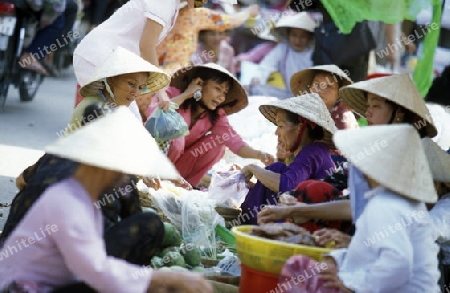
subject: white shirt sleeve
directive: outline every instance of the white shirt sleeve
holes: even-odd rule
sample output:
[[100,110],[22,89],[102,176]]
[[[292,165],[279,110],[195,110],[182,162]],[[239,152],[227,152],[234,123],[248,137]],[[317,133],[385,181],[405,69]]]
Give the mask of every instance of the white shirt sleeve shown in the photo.
[[[395,233],[391,233],[386,237],[378,240],[371,244],[371,250],[366,253],[373,253],[377,255],[376,260],[372,263],[360,266],[358,270],[352,270],[350,264],[347,270],[339,273],[339,277],[344,283],[346,287],[358,293],[369,292],[373,293],[390,292],[395,292],[396,289],[407,283],[412,275],[413,261],[413,248],[407,227],[403,227],[403,229],[397,229]],[[357,233],[363,232],[363,237],[357,238],[353,237],[352,242],[356,241],[353,245],[363,246],[366,244],[359,242],[367,236],[367,238],[382,232],[396,223],[401,223],[405,213],[400,210],[404,207],[392,208],[386,209],[383,204],[393,205],[392,201],[384,204],[381,200],[367,205],[363,214],[359,218],[357,222]],[[347,252],[347,258],[351,252],[352,243]],[[359,252],[364,251],[361,248]],[[383,211],[381,215],[379,211]]]
[[272,73],[280,70],[279,66],[280,62],[282,59],[288,57],[284,55],[285,50],[283,42],[275,46],[264,58],[259,64],[261,80],[261,84],[265,84],[268,78]]
[[160,24],[164,27],[168,27],[171,23],[172,17],[177,9],[178,1],[174,0],[164,0],[164,6],[156,0],[144,0],[145,4],[145,17],[154,21]]
[[[50,224],[54,223],[58,223],[58,230],[51,235],[65,261],[65,264],[77,279],[84,282],[100,292],[116,293],[131,292],[143,293],[146,292],[151,279],[152,273],[151,269],[130,264],[123,260],[106,255],[106,251],[104,241],[96,228],[96,224],[100,222],[94,218],[101,216],[101,214],[96,215],[93,205],[76,199],[72,196],[53,197],[46,206],[45,217],[46,222]],[[60,208],[63,206],[68,208]]]

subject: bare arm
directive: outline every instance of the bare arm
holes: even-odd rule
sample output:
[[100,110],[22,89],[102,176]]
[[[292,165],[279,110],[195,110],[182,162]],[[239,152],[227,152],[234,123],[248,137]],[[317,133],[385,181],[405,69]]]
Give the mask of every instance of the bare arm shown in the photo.
[[241,147],[237,153],[237,155],[243,158],[251,158],[260,160],[260,161],[266,165],[272,164],[274,161],[274,157],[269,154],[263,152],[258,150],[256,150],[251,147],[247,145]]
[[329,202],[314,204],[294,206],[290,206],[288,211],[289,217],[301,216],[302,217],[312,219],[335,220],[345,220],[352,221],[350,200],[339,200],[337,201]]
[[[157,44],[160,34],[162,33],[163,27],[162,25],[150,19],[147,19],[141,38],[139,42],[140,53],[142,58],[154,65],[159,67],[159,64],[156,49]],[[161,101],[167,102],[168,102],[163,105],[168,107],[168,103],[169,99],[164,89],[158,90],[158,96]]]
[[266,187],[275,192],[279,192],[279,187],[281,175],[277,173],[264,169],[256,165],[252,164],[250,164],[242,169],[242,171],[247,179],[250,179],[252,174]]

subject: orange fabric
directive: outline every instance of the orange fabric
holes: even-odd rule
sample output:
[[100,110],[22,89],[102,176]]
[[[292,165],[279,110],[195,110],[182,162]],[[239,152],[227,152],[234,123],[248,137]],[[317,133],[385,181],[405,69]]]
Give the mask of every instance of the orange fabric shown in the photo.
[[167,36],[157,47],[157,53],[160,64],[164,69],[172,71],[188,65],[191,57],[196,51],[198,42],[198,35],[201,30],[213,30],[222,31],[231,28],[228,15],[221,14],[207,8],[203,8],[189,9],[185,8],[180,11],[174,26]]

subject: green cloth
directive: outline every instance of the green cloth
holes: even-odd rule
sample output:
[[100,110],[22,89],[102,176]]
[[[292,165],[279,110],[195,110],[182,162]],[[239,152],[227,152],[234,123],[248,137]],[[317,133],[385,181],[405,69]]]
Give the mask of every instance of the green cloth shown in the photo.
[[339,0],[320,0],[338,28],[344,33],[350,33],[355,24],[364,20],[380,21],[386,23],[394,24],[406,20],[415,20],[418,14],[422,9],[427,8],[432,2],[433,8],[432,28],[424,39],[422,56],[419,59],[413,75],[413,79],[421,95],[425,96],[431,86],[433,77],[433,64],[434,54],[437,46],[441,21],[442,5],[442,0],[353,0],[349,1]]
[[423,50],[421,55],[418,60],[418,62],[414,71],[413,79],[422,97],[426,95],[433,82],[433,66],[434,56],[438,42],[440,29],[442,9],[442,4],[440,0],[433,0],[433,11],[432,24],[430,32],[426,35],[423,44]]

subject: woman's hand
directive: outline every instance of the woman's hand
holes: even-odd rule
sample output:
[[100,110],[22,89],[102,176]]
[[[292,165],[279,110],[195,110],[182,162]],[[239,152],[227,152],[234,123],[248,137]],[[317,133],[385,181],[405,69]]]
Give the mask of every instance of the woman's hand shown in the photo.
[[270,206],[266,206],[259,212],[257,216],[257,220],[258,224],[261,224],[274,222],[278,220],[283,219],[289,218],[289,206],[272,205]]
[[329,229],[325,228],[314,232],[313,236],[315,237],[315,240],[317,244],[321,246],[325,246],[330,243],[334,241],[334,245],[330,246],[333,248],[346,248],[350,245],[351,238],[350,236],[338,230],[334,229]]
[[247,183],[249,183],[249,182],[253,176],[253,165],[251,164],[249,165],[248,165],[241,169],[241,171],[243,174]]
[[158,107],[163,110],[167,111],[170,107],[170,105],[171,101],[166,92],[164,89],[158,91]]
[[192,80],[187,88],[184,92],[187,98],[192,98],[195,92],[199,90],[201,91],[202,89],[203,81],[199,78],[195,78],[197,79]]
[[[201,275],[197,273],[185,272],[164,272],[154,269],[150,285],[149,286],[147,292],[175,292],[198,293],[214,293],[213,288],[211,284]],[[165,288],[168,291],[164,291]]]
[[271,155],[267,153],[263,152],[259,152],[257,159],[258,159],[266,166],[270,165],[275,162],[275,158]]
[[175,186],[183,188],[187,190],[193,190],[192,185],[183,178],[182,178],[178,180],[170,180]]

